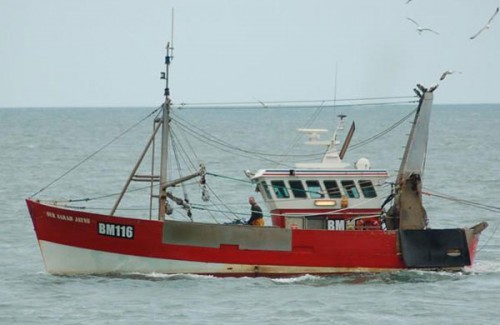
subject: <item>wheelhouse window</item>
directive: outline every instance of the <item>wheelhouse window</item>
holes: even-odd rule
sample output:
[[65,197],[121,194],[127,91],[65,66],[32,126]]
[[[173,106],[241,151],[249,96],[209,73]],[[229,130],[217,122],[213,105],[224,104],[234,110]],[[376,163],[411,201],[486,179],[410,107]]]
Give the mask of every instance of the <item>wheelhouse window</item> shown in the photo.
[[307,190],[311,198],[323,198],[324,196],[322,193],[322,192],[319,181],[311,180],[307,181],[306,180]]
[[262,193],[262,189],[263,189],[267,199],[272,199],[271,192],[270,192],[268,184],[264,181],[263,181],[259,183],[260,185],[261,191]]
[[371,181],[369,180],[360,180],[358,183],[365,198],[373,198],[377,197],[377,194],[373,185]]
[[332,198],[341,198],[341,194],[340,190],[336,181],[332,180],[325,180],[324,183],[324,185],[328,194],[329,197]]
[[302,181],[298,180],[290,180],[289,183],[290,187],[295,198],[307,198],[307,194],[302,183]]
[[290,196],[288,191],[285,185],[284,181],[271,181],[271,184],[274,192],[277,198],[289,198]]
[[360,195],[353,180],[345,180],[340,182],[343,188],[346,195],[350,198],[358,198],[361,196]]

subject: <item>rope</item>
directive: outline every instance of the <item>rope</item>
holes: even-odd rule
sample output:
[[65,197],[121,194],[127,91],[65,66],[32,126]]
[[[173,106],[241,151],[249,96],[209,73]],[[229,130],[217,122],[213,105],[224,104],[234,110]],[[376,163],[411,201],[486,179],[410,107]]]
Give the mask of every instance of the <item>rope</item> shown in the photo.
[[[173,132],[171,132],[172,138],[172,151],[174,155],[175,163],[176,161],[177,170],[178,174],[182,177],[183,176],[182,171],[182,169],[180,163],[180,158],[177,147],[175,139],[175,136]],[[184,198],[185,201],[189,201],[189,200],[185,186],[183,181],[181,184],[180,183],[183,192]]]
[[493,237],[499,228],[500,226],[500,224],[498,224],[495,228],[493,232],[487,239],[485,243],[479,248],[477,250],[478,253],[486,246]]
[[[230,214],[236,215],[236,213],[231,209],[230,209],[228,205],[224,203],[224,202],[208,184],[206,184],[211,194],[216,197],[216,198],[227,210],[227,212],[225,213],[224,214],[225,217],[230,220],[235,220],[226,214]],[[210,216],[215,220],[216,220],[215,215],[214,217],[211,213]]]
[[[206,132],[181,118],[174,121],[179,127],[197,139],[203,142],[213,146],[225,152],[230,152],[230,149],[244,154],[243,157],[256,159],[272,163],[283,166],[288,166],[288,164],[281,162],[282,158],[287,157],[299,157],[304,158],[308,157],[310,158],[322,156],[325,152],[309,154],[282,154],[268,153],[256,151],[253,151],[242,149],[232,144],[226,142]],[[416,110],[416,107],[415,109],[398,121],[381,132],[369,138],[351,146],[350,145],[349,151],[357,149],[385,135],[393,130],[414,114]],[[323,110],[324,106],[319,106],[313,117],[308,123],[309,125],[317,116]],[[266,157],[276,157],[281,158],[279,162]],[[225,147],[229,149],[220,148],[222,147]],[[297,142],[296,138],[293,142]]]
[[[179,122],[178,123],[185,131],[201,141],[206,142],[208,141],[214,143],[213,147],[216,147],[225,152],[229,152],[229,150],[222,149],[218,146],[223,146],[231,149],[237,151],[247,154],[252,155],[251,157],[255,158],[255,155],[260,156],[261,159],[276,163],[279,163],[273,160],[263,157],[265,156],[278,157],[282,158],[285,157],[303,157],[307,156],[311,157],[320,155],[321,153],[304,155],[300,154],[295,155],[285,154],[278,154],[261,152],[257,151],[253,151],[242,149],[229,143],[223,141],[214,136],[209,134],[198,128],[197,129],[201,132],[196,132],[185,125]],[[242,155],[244,157],[248,157],[250,156]]]
[[[458,198],[441,194],[426,192],[422,191],[422,193],[428,196],[432,196],[465,205],[470,206],[477,208],[486,210],[491,212],[500,213],[500,207],[489,205],[484,204],[468,200]],[[479,252],[485,247],[486,247],[489,242],[493,237],[500,227],[499,223],[494,229],[492,233],[481,247],[476,250]]]
[[500,207],[491,205],[488,205],[468,200],[458,198],[441,194],[426,192],[422,191],[422,194],[424,194],[428,196],[432,196],[451,201],[465,205],[471,206],[493,212],[498,213],[500,213]]
[[[268,156],[276,156],[281,157],[284,155],[270,154],[253,151],[245,150],[238,147],[229,143],[223,141],[212,135],[207,133],[201,129],[194,126],[192,128],[180,122],[180,119],[174,121],[177,125],[192,136],[197,139],[201,142],[212,146],[222,151],[227,152],[231,152],[229,149],[235,151],[243,153],[242,157],[258,159],[269,162],[278,164],[280,163],[273,160],[265,157]],[[190,123],[184,122],[188,125]],[[226,149],[223,147],[230,148]],[[199,130],[197,131],[193,129]]]
[[[58,206],[71,209],[82,210],[104,210],[109,211],[109,207],[94,207],[82,206],[62,205],[58,205]],[[145,207],[143,208],[117,208],[117,210],[124,211],[148,211],[149,209],[149,207]]]
[[71,172],[76,169],[89,160],[116,141],[136,127],[151,116],[161,109],[161,107],[159,107],[138,122],[133,125],[114,138],[110,141],[88,156],[81,161],[76,164],[68,170],[58,177],[52,181],[47,185],[38,191],[31,195],[31,197],[34,197],[48,188],[66,176]]
[[[322,103],[317,107],[316,106],[316,110],[314,113],[305,124],[304,128],[309,128],[315,121],[323,110],[324,108],[324,102],[320,102]],[[284,152],[282,158],[286,156],[290,156],[290,150],[291,152],[297,143],[298,143],[302,136],[301,134],[297,134],[289,146]]]
[[[414,98],[417,96],[395,96],[391,97],[374,97],[358,98],[336,99],[309,100],[283,101],[266,101],[265,104],[305,104],[309,103],[312,104],[317,103],[336,102],[357,101],[380,100],[406,99]],[[188,106],[218,106],[241,105],[254,105],[257,107],[262,107],[262,103],[257,103],[255,101],[251,102],[208,102],[188,103],[184,102],[180,103],[178,107],[183,109],[191,107]],[[385,104],[384,102],[380,104]]]
[[415,109],[398,121],[392,125],[390,127],[375,135],[358,143],[351,146],[348,150],[350,151],[358,149],[358,148],[363,146],[374,141],[390,132],[400,125],[406,120],[409,118],[416,112],[417,108],[415,108]]
[[[171,133],[174,138],[175,135],[175,138],[181,148],[186,156],[188,156],[187,151],[181,143],[185,143],[190,150],[191,153],[199,164],[201,160],[198,156],[196,150],[192,147],[191,143],[184,132],[179,132],[179,134],[177,137],[177,132],[173,132],[173,130],[171,127]],[[191,163],[193,168],[196,169],[190,159],[189,159]],[[180,131],[183,131],[183,129],[179,127]],[[182,141],[179,138],[185,139]]]
[[228,176],[226,176],[209,172],[208,172],[205,174],[216,177],[223,178],[231,180],[245,183],[250,184],[252,184],[252,182],[244,179],[240,179]]
[[229,213],[229,212],[235,215],[247,215],[247,213],[236,212],[232,211],[226,211],[219,209],[211,209],[204,207],[201,205],[197,205],[193,204],[192,207],[194,209],[208,211],[223,213]]
[[[99,196],[84,198],[78,199],[58,200],[60,201],[48,200],[38,200],[41,202],[51,202],[55,204],[64,203],[62,202],[70,203],[81,202],[85,202],[102,199],[106,198],[120,195],[121,193],[118,192]],[[137,188],[136,189],[128,190],[128,192],[134,192],[146,189],[150,189],[150,185],[145,186]],[[158,184],[154,184],[154,186],[158,186]]]

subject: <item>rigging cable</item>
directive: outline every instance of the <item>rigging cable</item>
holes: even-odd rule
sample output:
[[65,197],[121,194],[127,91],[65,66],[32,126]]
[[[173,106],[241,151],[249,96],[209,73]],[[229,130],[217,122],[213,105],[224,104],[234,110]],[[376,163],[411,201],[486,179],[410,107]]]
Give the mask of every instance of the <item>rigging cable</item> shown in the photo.
[[479,252],[485,247],[486,247],[489,242],[493,237],[496,233],[500,226],[500,224],[497,224],[497,225],[494,229],[491,235],[486,239],[485,243],[482,244],[477,250],[477,252]]
[[[233,221],[239,219],[237,216],[237,213],[235,212],[225,203],[222,200],[211,187],[207,185],[208,188],[212,195],[217,198],[221,205],[223,205],[225,209],[228,209],[224,212],[225,211],[221,211],[227,219]],[[211,215],[213,219],[217,222],[218,222],[215,217]],[[232,218],[230,215],[229,217],[230,214],[234,215],[235,218]]]
[[[190,166],[195,170],[196,168],[193,162],[188,158],[189,156],[179,140],[177,134],[173,132],[172,134],[172,138],[178,143],[178,145],[184,154],[182,157],[185,162],[186,166],[187,164],[186,159],[183,158],[187,156]],[[226,204],[221,200],[213,189],[207,184],[205,184],[214,197],[216,197],[219,202],[224,205]],[[212,215],[210,211],[208,211],[210,216],[212,217],[212,219],[218,223],[217,219]],[[189,142],[187,142],[194,155],[196,156],[196,153],[191,146]],[[226,215],[226,216],[229,220],[233,220],[231,218]],[[198,187],[200,187],[200,183],[198,181],[197,183]],[[231,211],[230,209],[226,207],[229,211]],[[199,162],[200,162],[198,158],[197,158]],[[184,189],[184,184],[183,187]]]
[[472,201],[445,195],[445,194],[435,192],[433,193],[426,191],[427,192],[422,191],[422,194],[424,194],[428,196],[432,196],[451,201],[461,204],[478,208],[497,213],[500,213],[500,207],[491,205],[488,205]]
[[[255,155],[283,156],[282,155],[270,154],[259,152],[253,152],[248,150],[244,150],[231,145],[207,133],[201,129],[193,125],[192,128],[199,130],[199,132],[195,131],[176,120],[172,120],[181,126],[178,128],[182,130],[181,134],[185,139],[185,133],[190,134],[199,140],[205,142],[208,140],[213,141],[209,138],[214,137],[217,144],[213,146],[227,152],[230,152],[217,146],[226,146],[232,149],[246,153],[247,155],[241,155],[245,157],[256,158]],[[416,111],[414,110],[407,115],[385,130],[372,137],[371,137],[358,143],[350,147],[352,148],[357,148],[370,142],[375,140],[391,131],[412,115]],[[58,201],[56,202],[79,202],[97,200],[119,195],[121,193],[112,193],[99,196],[77,199],[73,199]],[[88,157],[85,161],[88,160],[123,135],[139,124],[157,111],[159,115],[161,107],[160,107],[143,119],[128,129],[119,136]],[[43,189],[32,195],[33,197],[41,192],[83,163],[82,161],[79,164],[45,187]],[[290,157],[319,157],[324,153],[316,153],[318,154],[298,155],[287,155]],[[196,151],[191,146],[190,142],[186,141],[188,144],[192,153],[196,156]],[[210,173],[206,173],[220,178],[225,176]],[[128,192],[139,191],[145,188],[138,188],[133,190],[128,190]],[[263,159],[272,162],[276,162],[276,161],[269,159]],[[193,169],[196,169],[192,162],[191,163]],[[252,154],[255,156],[248,156]]]
[[[77,199],[57,200],[58,201],[52,200],[38,200],[41,202],[48,202],[52,203],[56,205],[63,202],[71,203],[80,202],[85,202],[113,197],[117,196],[121,194],[120,192],[114,192],[116,193],[112,193],[99,196],[85,198]],[[147,189],[150,189],[150,185],[146,185],[148,186],[145,186],[130,190],[130,189],[126,191],[128,192],[135,192]],[[158,184],[153,185],[157,187]]]
[[[228,152],[230,151],[219,147],[223,146],[233,150],[241,152],[245,154],[252,155],[251,158],[267,161],[278,165],[289,166],[280,161],[276,161],[265,157],[265,156],[274,157],[319,157],[323,155],[323,153],[319,153],[303,155],[279,154],[268,153],[245,150],[223,141],[214,136],[209,134],[203,130],[196,126],[180,118],[175,121],[186,132],[201,141],[206,142],[208,141],[214,143],[211,145],[223,151]],[[349,150],[352,150],[360,147],[377,139],[393,130],[416,112],[414,110],[393,125],[376,135],[359,143],[352,146]],[[247,158],[250,156],[244,155],[240,155]],[[314,114],[318,115],[319,113]]]
[[[380,100],[411,99],[415,100],[416,96],[394,96],[390,97],[375,97],[357,98],[335,99],[306,100],[284,101],[268,101],[264,104],[308,104],[306,103],[315,104],[319,103],[340,102],[359,101]],[[183,109],[197,109],[204,108],[203,106],[209,107],[218,106],[243,105],[255,105],[256,108],[261,108],[263,104],[258,104],[254,102],[207,102],[191,103],[181,102],[176,108]],[[188,107],[190,106],[199,106],[197,107]]]
[[[184,165],[192,167],[192,171],[195,171],[199,168],[197,168],[195,163],[189,158],[189,156],[182,143],[179,139],[179,137],[175,131],[171,129],[170,132],[171,132],[172,140],[172,146],[174,149],[174,153],[176,156],[176,160],[181,159],[183,160]],[[181,169],[180,165],[178,164],[179,175]],[[196,156],[196,158],[200,164],[201,161]],[[179,150],[182,152],[182,155],[176,151]]]
[[[186,135],[186,132],[179,132],[179,133],[178,137],[184,139],[183,143],[186,143],[190,150],[190,151],[196,159],[199,165],[200,162],[201,164],[201,160],[198,156],[195,149],[192,147],[191,143],[188,139]],[[173,113],[171,116],[173,122],[177,117],[176,115],[175,118],[172,117]],[[179,131],[184,131],[183,128],[178,128],[181,130]],[[182,143],[182,141],[178,140],[179,143]],[[193,168],[195,168],[194,165],[193,163]],[[182,150],[185,152],[186,152],[186,150]]]
[[45,186],[38,191],[31,195],[32,198],[39,194],[60,180],[74,170],[92,158],[100,152],[122,137],[140,124],[161,109],[161,107],[159,107],[142,119],[128,128],[117,136],[104,145],[94,152],[76,164],[68,170]]
[[[306,123],[304,127],[307,128],[311,126],[315,121],[323,110],[324,108],[324,102],[322,102],[318,107],[317,106],[313,115],[312,115]],[[299,141],[302,137],[302,134],[298,133],[290,144],[290,145],[287,150],[284,151],[282,158],[284,158],[288,156],[290,156],[290,151],[292,151],[295,146]],[[281,164],[281,159],[280,162]]]
[[414,108],[411,112],[395,123],[388,128],[377,134],[371,137],[353,145],[347,150],[351,151],[356,149],[374,141],[390,132],[396,128],[400,125],[406,120],[412,116],[413,116],[417,109],[418,108]]
[[[186,165],[190,164],[194,171],[196,169],[195,164],[189,158],[189,156],[184,147],[179,140],[179,136],[171,128],[172,140],[177,144],[174,148],[180,148],[180,151],[182,151],[183,155],[179,155],[176,150],[176,159],[178,162],[179,158],[177,157],[181,157]],[[228,207],[226,205],[220,198],[212,188],[207,184],[205,184],[214,197],[223,205],[224,205],[229,212],[234,214],[234,212]],[[214,221],[218,222],[216,218],[208,211],[210,215],[214,220]],[[196,157],[196,153],[190,145],[190,148]],[[185,192],[184,183],[183,188],[186,198],[188,193]],[[233,220],[230,216],[225,215],[229,220]],[[197,185],[200,186],[200,182],[197,182]],[[178,166],[179,170],[180,172],[180,166]],[[187,157],[187,162],[186,160]]]
[[[428,196],[432,196],[465,205],[470,206],[481,209],[496,213],[500,213],[500,207],[491,205],[484,204],[473,201],[458,198],[440,193],[434,192],[433,193],[426,191],[421,193]],[[492,233],[488,238],[484,244],[476,251],[480,252],[484,248],[495,234],[499,228],[500,224],[498,224],[494,229]]]
[[[189,133],[189,134],[203,143],[208,144],[222,151],[226,152],[230,152],[230,149],[234,151],[238,151],[245,154],[240,154],[240,156],[248,158],[261,159],[259,160],[268,161],[274,163],[279,163],[269,158],[265,158],[262,154],[238,148],[235,146],[225,142],[213,136],[201,134],[201,133],[191,129],[178,121],[175,121],[178,123],[179,127],[183,128],[185,132]],[[276,155],[269,155],[272,156],[278,156]],[[228,148],[222,148],[226,146]]]
[[[176,163],[178,175],[181,177],[183,176],[181,167],[180,162],[181,157],[179,155],[176,142],[174,137],[174,133],[170,130],[170,131],[172,138],[171,144],[172,146],[172,151],[174,155],[174,158]],[[185,201],[189,201],[186,190],[184,186],[184,182],[183,182],[179,184],[181,185]]]

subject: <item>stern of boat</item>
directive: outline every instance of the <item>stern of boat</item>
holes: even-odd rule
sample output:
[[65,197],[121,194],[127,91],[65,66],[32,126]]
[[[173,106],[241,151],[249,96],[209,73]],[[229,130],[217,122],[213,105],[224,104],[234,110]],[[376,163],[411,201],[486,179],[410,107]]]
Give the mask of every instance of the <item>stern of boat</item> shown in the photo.
[[404,262],[407,267],[412,268],[445,269],[460,269],[473,264],[480,234],[489,225],[485,222],[482,222],[472,227],[468,228],[442,229],[415,229],[399,230],[399,240]]

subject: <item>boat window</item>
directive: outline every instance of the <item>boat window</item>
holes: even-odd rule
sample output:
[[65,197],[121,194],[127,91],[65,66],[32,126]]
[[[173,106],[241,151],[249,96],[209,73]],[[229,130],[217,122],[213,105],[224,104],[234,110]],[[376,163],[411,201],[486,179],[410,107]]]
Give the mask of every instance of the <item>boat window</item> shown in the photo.
[[358,198],[361,196],[360,195],[353,180],[345,180],[340,182],[343,188],[346,195],[350,198]]
[[341,194],[340,190],[336,181],[332,180],[325,180],[324,183],[324,185],[330,198],[341,198]]
[[289,198],[289,193],[285,186],[285,185],[284,181],[271,181],[272,186],[277,198]]
[[306,192],[302,183],[302,181],[298,180],[290,180],[289,183],[290,187],[295,198],[307,198],[307,196]]
[[364,197],[369,198],[373,198],[377,197],[377,195],[374,187],[371,181],[369,180],[361,180],[358,182]]
[[322,193],[319,181],[313,180],[308,180],[310,181],[306,181],[307,189],[311,198],[321,198],[325,196]]
[[267,199],[272,199],[271,192],[270,192],[268,184],[264,181],[260,182],[260,187],[262,190],[263,188]]

